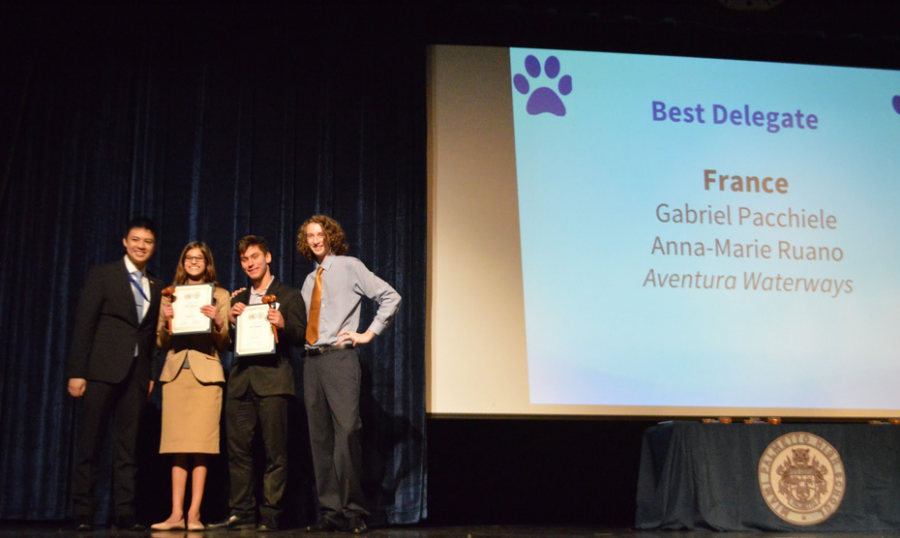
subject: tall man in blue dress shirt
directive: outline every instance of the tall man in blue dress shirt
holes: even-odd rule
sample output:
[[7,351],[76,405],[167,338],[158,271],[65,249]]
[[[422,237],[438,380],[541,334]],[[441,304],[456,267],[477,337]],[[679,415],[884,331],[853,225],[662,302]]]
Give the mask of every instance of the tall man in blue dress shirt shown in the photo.
[[[302,254],[315,263],[315,269],[306,279],[300,290],[307,308],[306,357],[304,367],[304,400],[308,417],[311,447],[318,499],[322,514],[320,521],[305,530],[312,532],[347,530],[356,533],[366,532],[367,502],[361,485],[362,465],[360,437],[361,424],[359,410],[361,372],[355,345],[368,343],[391,323],[399,307],[401,297],[391,286],[368,270],[359,259],[345,255],[348,249],[341,226],[328,216],[316,215],[304,223],[298,232],[297,245]],[[359,333],[360,303],[365,296],[379,304],[374,320],[364,332]]]

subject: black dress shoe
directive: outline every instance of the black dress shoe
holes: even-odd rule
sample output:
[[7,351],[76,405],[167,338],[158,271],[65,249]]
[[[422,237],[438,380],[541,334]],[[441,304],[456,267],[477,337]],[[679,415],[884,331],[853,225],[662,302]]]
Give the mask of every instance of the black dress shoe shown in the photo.
[[146,530],[146,526],[136,522],[134,515],[121,515],[116,518],[113,528],[114,530],[135,531],[142,531]]
[[255,519],[251,516],[240,517],[236,515],[232,515],[222,521],[206,525],[206,529],[249,529],[255,527]]
[[348,528],[349,532],[356,534],[361,534],[367,532],[367,527],[363,517],[361,516],[353,516],[349,521]]
[[279,530],[279,524],[277,518],[273,516],[267,516],[269,517],[264,517],[260,524],[258,525],[256,530],[259,532],[274,532]]
[[316,523],[312,525],[306,527],[306,532],[320,532],[318,533],[334,532],[340,529],[340,526],[336,523],[328,519],[323,519]]

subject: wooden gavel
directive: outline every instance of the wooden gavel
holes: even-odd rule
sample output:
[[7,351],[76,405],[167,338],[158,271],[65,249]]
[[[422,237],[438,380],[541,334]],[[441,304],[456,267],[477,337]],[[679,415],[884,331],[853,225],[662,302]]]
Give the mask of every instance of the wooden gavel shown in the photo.
[[[270,294],[262,297],[261,302],[270,306],[270,308],[275,308],[274,304],[277,302],[277,296]],[[271,327],[274,335],[275,343],[277,344],[279,343],[276,326],[272,325]]]
[[[161,291],[161,296],[170,298],[170,302],[174,303],[177,297],[174,294],[175,290],[174,286],[168,286]],[[168,331],[171,335],[172,331],[172,320],[170,317],[167,321],[168,327]]]

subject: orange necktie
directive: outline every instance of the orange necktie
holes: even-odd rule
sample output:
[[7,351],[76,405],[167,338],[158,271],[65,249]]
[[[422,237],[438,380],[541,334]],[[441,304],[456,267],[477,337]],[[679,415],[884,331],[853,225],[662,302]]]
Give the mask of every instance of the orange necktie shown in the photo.
[[312,294],[306,335],[306,339],[309,344],[315,344],[319,336],[319,319],[321,307],[322,283],[322,277],[323,267],[319,267],[316,276],[314,288]]

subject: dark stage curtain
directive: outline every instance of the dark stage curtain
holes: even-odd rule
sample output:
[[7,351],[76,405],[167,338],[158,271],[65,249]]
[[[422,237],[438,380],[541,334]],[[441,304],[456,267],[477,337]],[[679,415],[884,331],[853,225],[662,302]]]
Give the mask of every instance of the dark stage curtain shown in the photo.
[[[89,267],[121,258],[123,226],[131,216],[148,215],[160,225],[158,248],[150,264],[150,272],[170,282],[181,247],[191,240],[204,240],[213,250],[221,285],[231,290],[247,284],[233,247],[247,233],[265,235],[273,252],[272,272],[298,288],[313,266],[296,251],[295,238],[299,225],[312,214],[325,213],[342,222],[354,255],[398,290],[404,300],[394,326],[360,352],[364,375],[362,405],[365,481],[373,511],[371,522],[414,523],[425,517],[424,292],[425,287],[424,48],[401,45],[348,45],[267,34],[225,39],[162,28],[157,33],[118,27],[112,37],[91,28],[92,37],[53,38],[53,27],[38,36],[0,38],[0,197],[0,328],[0,519],[56,519],[70,516],[69,486],[79,406],[66,394],[63,372],[71,334],[75,306]],[[160,398],[157,387],[143,421],[138,483],[138,513],[150,521],[163,519],[169,512],[168,461],[157,454]],[[286,515],[299,525],[314,520],[314,488],[301,394],[291,416],[291,479],[285,501]],[[212,468],[203,519],[226,514],[227,468],[222,454]],[[293,364],[299,392],[302,385],[302,359],[298,351]],[[370,321],[375,308],[365,305],[362,323]]]

